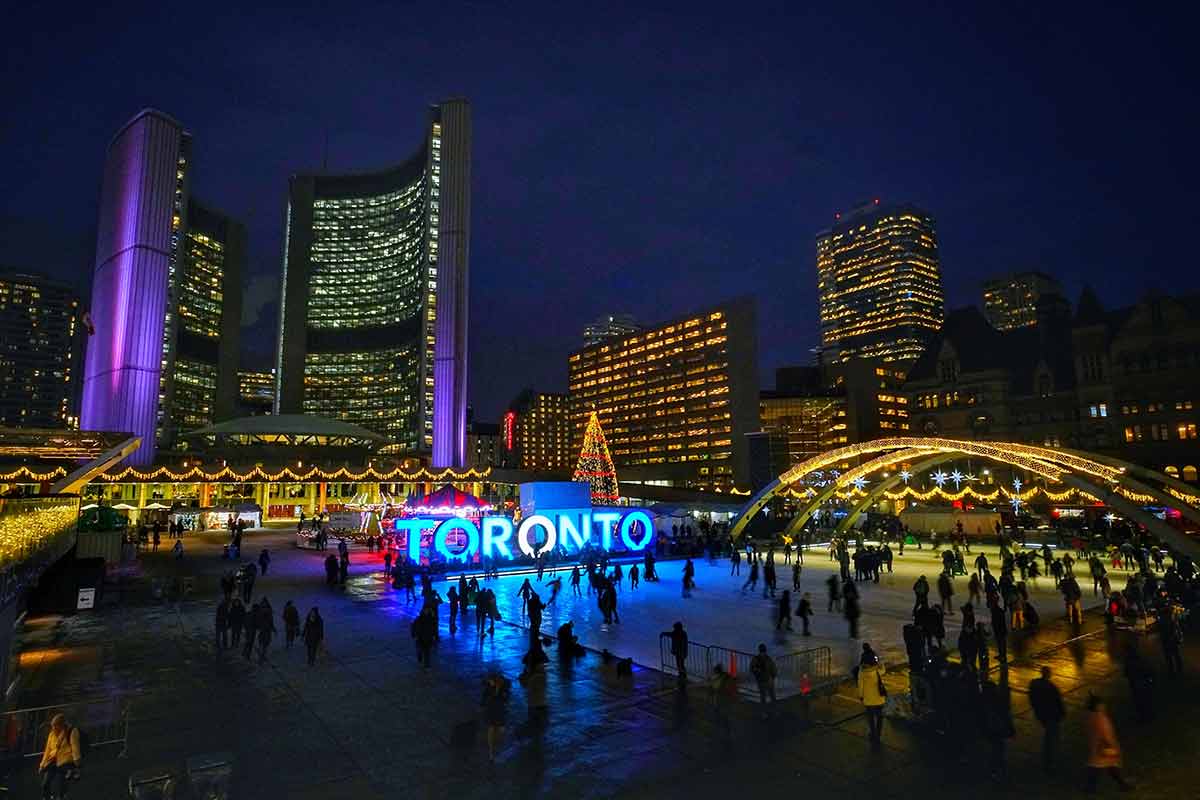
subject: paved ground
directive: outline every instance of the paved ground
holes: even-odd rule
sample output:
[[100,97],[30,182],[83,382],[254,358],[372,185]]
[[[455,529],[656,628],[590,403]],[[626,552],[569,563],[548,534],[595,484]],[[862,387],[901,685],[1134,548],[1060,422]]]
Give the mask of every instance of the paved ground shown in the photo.
[[[1092,688],[1110,693],[1139,797],[1193,797],[1200,740],[1191,728],[1200,685],[1194,674],[1159,684],[1160,718],[1153,724],[1135,722],[1113,653],[1121,644],[1101,631],[1063,645],[1073,635],[1053,622],[1023,647],[1025,656],[1008,671],[1018,732],[1010,747],[1011,783],[997,788],[983,779],[983,743],[968,742],[963,760],[947,757],[948,743],[916,725],[889,722],[882,751],[869,750],[859,704],[843,694],[805,708],[799,700],[782,703],[771,720],[764,722],[751,702],[735,707],[731,734],[717,725],[701,691],[681,695],[646,668],[624,682],[603,670],[593,654],[571,665],[549,664],[551,728],[544,737],[529,736],[520,724],[526,711],[522,689],[515,685],[506,747],[496,767],[488,767],[481,740],[464,749],[450,745],[454,725],[477,717],[481,677],[495,669],[515,679],[526,637],[522,628],[502,623],[481,645],[473,633],[451,637],[444,627],[432,671],[418,668],[407,628],[413,609],[383,585],[366,556],[356,558],[349,588],[334,591],[323,587],[319,554],[291,550],[289,536],[274,534],[255,537],[273,547],[275,562],[254,593],[270,597],[277,613],[290,598],[304,611],[319,604],[326,619],[328,650],[315,668],[306,667],[302,650],[285,651],[277,643],[263,666],[214,649],[211,620],[219,573],[218,541],[188,543],[188,557],[179,565],[165,552],[144,558],[145,575],[168,576],[178,569],[196,577],[196,595],[183,603],[154,602],[145,579],[132,581],[98,613],[32,621],[21,639],[23,674],[17,705],[28,706],[120,693],[131,700],[130,756],[118,761],[112,748],[95,748],[72,798],[122,798],[131,771],[156,765],[179,769],[189,755],[226,750],[235,757],[235,798],[443,797],[726,797],[737,792],[802,793],[807,797],[906,797],[939,789],[947,795],[1072,797],[1082,777],[1081,714],[1071,713],[1060,772],[1046,779],[1037,766],[1038,739],[1022,693],[1037,664],[1050,663],[1074,713]],[[663,584],[622,595],[622,623],[613,630],[596,623],[594,603],[560,598],[544,623],[549,630],[559,614],[571,613],[589,643],[626,655],[683,615],[695,639],[737,635],[752,643],[768,632],[767,601],[741,597],[724,567],[701,570],[696,597],[678,599],[677,565],[662,564]],[[889,584],[864,591],[864,632],[880,645],[894,640],[911,595],[908,558]],[[518,621],[517,578],[507,578],[498,589],[506,621]],[[840,620],[818,620],[820,638],[846,649]],[[31,768],[13,780],[14,797],[37,797]],[[805,580],[817,598],[827,561],[812,559]],[[1161,664],[1154,642],[1146,644],[1151,664]]]

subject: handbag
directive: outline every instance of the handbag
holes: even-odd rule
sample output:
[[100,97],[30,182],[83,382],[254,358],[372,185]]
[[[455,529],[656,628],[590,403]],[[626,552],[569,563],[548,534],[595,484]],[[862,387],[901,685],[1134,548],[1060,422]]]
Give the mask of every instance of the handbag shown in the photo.
[[877,685],[880,696],[885,698],[888,697],[888,693],[882,678],[881,674],[877,671]]

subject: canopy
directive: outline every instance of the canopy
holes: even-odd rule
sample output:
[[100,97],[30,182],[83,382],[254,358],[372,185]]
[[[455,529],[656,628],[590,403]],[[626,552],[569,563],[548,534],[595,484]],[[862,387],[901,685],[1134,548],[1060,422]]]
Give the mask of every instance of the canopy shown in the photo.
[[447,484],[425,496],[414,500],[410,499],[406,504],[407,510],[421,513],[444,514],[453,514],[458,511],[465,510],[483,511],[491,508],[490,504],[470,494],[457,489],[453,485]]
[[120,503],[112,506],[113,509],[120,510],[136,510],[136,507],[126,503]]
[[168,509],[171,507],[166,505],[156,502],[148,504],[143,508],[146,510],[161,510]]
[[88,510],[100,507],[97,503],[90,503],[85,505],[81,506],[81,510]]

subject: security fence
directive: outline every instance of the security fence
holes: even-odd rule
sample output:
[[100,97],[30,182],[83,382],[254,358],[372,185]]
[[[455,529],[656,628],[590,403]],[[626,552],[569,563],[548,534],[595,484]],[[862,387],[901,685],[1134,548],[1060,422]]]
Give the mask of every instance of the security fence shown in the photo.
[[[773,657],[777,672],[775,687],[778,698],[797,695],[817,695],[831,692],[842,679],[831,674],[831,649],[823,646]],[[757,686],[750,667],[754,654],[729,648],[689,641],[684,666],[687,680],[701,682],[709,680],[716,666],[720,666],[733,678],[739,691],[757,697]],[[679,677],[680,673],[669,633],[660,635],[660,671],[665,675]]]
[[0,713],[0,761],[10,763],[28,757],[36,757],[42,754],[53,718],[59,713],[63,714],[68,725],[80,731],[81,743],[89,749],[99,746],[121,744],[120,756],[126,755],[129,715],[129,705],[124,697],[118,695],[113,697],[81,702],[19,709]]

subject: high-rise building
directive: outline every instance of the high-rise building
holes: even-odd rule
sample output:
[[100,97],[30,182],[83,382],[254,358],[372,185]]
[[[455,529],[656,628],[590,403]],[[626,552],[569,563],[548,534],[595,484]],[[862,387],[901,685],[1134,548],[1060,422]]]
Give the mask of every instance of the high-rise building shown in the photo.
[[467,436],[467,462],[465,466],[480,469],[502,465],[501,428],[500,424],[472,421],[468,423]]
[[408,161],[378,171],[344,175],[294,175],[290,181],[276,373],[276,408],[278,413],[309,413],[356,423],[388,438],[392,450],[431,455],[435,466],[462,466],[466,456],[466,374],[471,132],[470,111],[466,100],[451,100],[431,108],[422,144]]
[[637,332],[642,329],[631,314],[608,314],[585,326],[583,336],[585,348],[613,338],[617,338]]
[[79,364],[82,348],[78,296],[68,286],[37,275],[15,272],[0,272],[0,427],[31,427],[50,428],[75,427],[77,420],[77,392],[79,385]]
[[920,355],[929,339],[940,329],[944,315],[944,301],[934,221],[929,214],[911,205],[881,205],[876,201],[838,215],[833,227],[816,235],[816,257],[822,339],[825,361],[836,362],[860,357],[912,363]]
[[578,449],[572,447],[573,435],[569,396],[561,393],[537,392],[527,388],[511,402],[502,422],[501,436],[505,463],[511,467],[533,471],[563,472],[572,469],[578,456]]
[[248,416],[258,416],[272,414],[274,406],[275,378],[275,370],[265,371],[239,370],[238,375],[241,415]]
[[178,121],[155,109],[141,111],[118,132],[108,147],[103,176],[90,316],[95,334],[88,340],[80,424],[84,429],[131,432],[141,437],[142,445],[129,459],[135,464],[151,464],[159,446],[170,446],[185,429],[205,425],[234,413],[237,392],[236,369],[241,296],[241,277],[245,256],[245,230],[240,224],[193,201],[190,196],[191,137]]
[[749,451],[745,434],[759,429],[755,308],[751,300],[742,299],[646,328],[640,332],[582,349],[569,357],[569,386],[574,427],[573,450],[578,451],[590,413],[597,412],[621,480],[703,488],[749,486]]
[[777,390],[763,390],[760,394],[760,421],[762,432],[781,435],[786,446],[787,462],[791,465],[798,464],[815,455],[839,445],[837,438],[840,432],[844,436],[844,428],[835,428],[838,413],[844,414],[846,404],[844,396],[831,393],[793,393]]
[[1038,320],[1038,302],[1046,295],[1062,296],[1062,289],[1057,280],[1041,272],[1032,271],[1012,274],[991,279],[982,284],[984,316],[995,329],[1003,331],[1036,325]]

